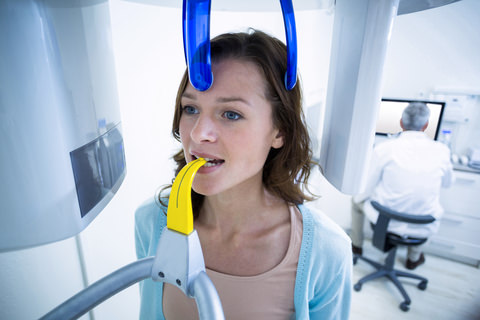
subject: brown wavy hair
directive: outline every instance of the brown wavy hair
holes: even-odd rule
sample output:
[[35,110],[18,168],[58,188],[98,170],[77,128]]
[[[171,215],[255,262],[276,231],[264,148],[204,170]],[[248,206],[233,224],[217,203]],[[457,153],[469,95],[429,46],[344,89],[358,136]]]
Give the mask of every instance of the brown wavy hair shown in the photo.
[[[306,184],[310,175],[310,170],[313,164],[309,137],[302,108],[302,93],[299,78],[292,91],[285,88],[284,79],[287,68],[287,50],[285,45],[279,40],[263,32],[252,29],[245,33],[228,33],[220,35],[211,40],[211,54],[212,64],[229,59],[252,62],[257,66],[264,77],[266,84],[265,98],[271,103],[272,109],[273,124],[284,136],[284,145],[278,149],[271,148],[263,168],[263,184],[268,191],[292,204],[301,204],[306,200],[310,201],[315,198]],[[181,141],[179,131],[179,124],[182,113],[181,98],[188,84],[188,75],[187,70],[184,74],[177,93],[172,130],[172,134],[177,141]],[[204,196],[192,190],[192,203],[195,219],[203,202]],[[183,148],[177,153],[173,157],[177,165],[175,177],[186,164]],[[171,188],[170,184],[161,191]],[[160,192],[159,200],[163,203]]]

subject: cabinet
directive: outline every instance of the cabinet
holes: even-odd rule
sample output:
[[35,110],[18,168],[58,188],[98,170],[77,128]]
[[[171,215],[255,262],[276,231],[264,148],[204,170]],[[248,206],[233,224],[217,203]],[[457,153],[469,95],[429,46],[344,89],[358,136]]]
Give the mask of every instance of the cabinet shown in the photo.
[[430,239],[425,249],[426,252],[455,260],[471,264],[480,268],[480,173],[467,172],[459,170],[455,170],[455,174],[456,180],[450,188],[441,190],[440,197],[440,201],[445,211],[441,221],[438,233],[430,237]]

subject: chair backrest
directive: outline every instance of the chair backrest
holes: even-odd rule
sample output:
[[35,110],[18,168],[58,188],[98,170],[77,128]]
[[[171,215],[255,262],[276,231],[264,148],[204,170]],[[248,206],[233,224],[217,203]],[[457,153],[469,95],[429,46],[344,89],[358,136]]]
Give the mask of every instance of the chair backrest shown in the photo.
[[[396,220],[408,223],[421,224],[427,224],[436,221],[434,217],[430,215],[418,215],[398,212],[386,207],[381,205],[375,201],[371,201],[372,206],[376,209],[379,213],[377,220],[374,226],[374,230],[372,244],[377,248],[385,252],[389,250],[396,245],[389,241],[388,225],[391,219]],[[414,241],[409,241],[405,238],[404,245],[413,244],[417,243],[419,239],[410,239]],[[402,234],[398,236],[401,238]]]

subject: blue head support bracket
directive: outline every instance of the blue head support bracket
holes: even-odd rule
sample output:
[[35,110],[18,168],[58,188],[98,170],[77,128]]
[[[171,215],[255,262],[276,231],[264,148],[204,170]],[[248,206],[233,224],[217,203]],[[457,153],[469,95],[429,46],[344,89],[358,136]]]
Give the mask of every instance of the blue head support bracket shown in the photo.
[[[197,90],[202,91],[209,89],[213,82],[213,75],[211,69],[210,38],[210,20],[211,0],[183,0],[183,10],[182,14],[183,24],[183,36],[184,52],[188,70],[190,82]],[[287,44],[287,71],[285,75],[285,86],[289,91],[295,86],[297,77],[297,49],[296,28],[292,0],[280,0],[284,21]]]

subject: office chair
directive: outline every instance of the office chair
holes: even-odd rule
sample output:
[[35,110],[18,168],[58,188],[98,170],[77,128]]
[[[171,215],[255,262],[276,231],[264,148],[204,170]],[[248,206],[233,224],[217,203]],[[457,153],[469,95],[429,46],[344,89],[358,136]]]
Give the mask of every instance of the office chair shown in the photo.
[[400,245],[407,246],[420,245],[426,242],[428,238],[420,238],[404,237],[388,232],[387,229],[391,219],[409,223],[420,224],[427,224],[432,222],[436,219],[430,215],[415,215],[397,212],[381,205],[377,201],[372,201],[371,204],[379,213],[377,221],[374,225],[372,223],[373,233],[372,241],[374,246],[380,250],[388,253],[384,264],[379,263],[361,255],[355,254],[352,263],[356,264],[358,259],[365,261],[377,269],[376,271],[360,279],[354,286],[354,291],[360,291],[363,284],[368,281],[385,276],[393,282],[403,296],[404,300],[399,306],[401,310],[408,311],[411,300],[402,285],[398,279],[400,277],[406,277],[421,280],[417,287],[421,290],[425,290],[428,282],[426,278],[407,272],[394,269],[394,265],[397,248]]

